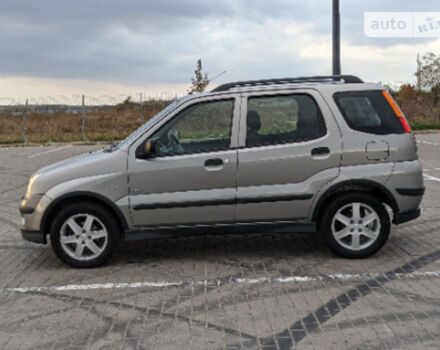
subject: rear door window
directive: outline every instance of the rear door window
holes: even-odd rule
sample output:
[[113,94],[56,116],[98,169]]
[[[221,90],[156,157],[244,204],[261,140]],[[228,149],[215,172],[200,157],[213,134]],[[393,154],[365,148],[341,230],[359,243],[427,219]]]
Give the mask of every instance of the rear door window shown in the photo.
[[257,96],[249,97],[247,108],[247,124],[246,147],[255,147],[288,143],[292,143],[316,139],[326,134],[326,126],[320,110],[312,97],[305,94],[297,94],[293,95]]
[[371,91],[341,92],[335,94],[334,97],[336,103],[348,125],[353,129],[362,132],[381,135],[388,134],[400,134],[405,133],[403,126],[384,96],[380,90],[373,90]]

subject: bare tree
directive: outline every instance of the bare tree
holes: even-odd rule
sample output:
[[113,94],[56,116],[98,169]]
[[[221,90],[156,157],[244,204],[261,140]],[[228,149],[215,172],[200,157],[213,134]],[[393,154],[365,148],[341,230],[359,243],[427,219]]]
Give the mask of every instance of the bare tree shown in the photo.
[[421,62],[420,67],[416,73],[416,75],[419,80],[422,87],[430,92],[434,101],[434,105],[436,105],[440,98],[440,57],[431,52],[424,55]]
[[203,73],[202,70],[202,63],[201,59],[198,59],[197,64],[196,70],[194,72],[195,76],[191,79],[192,85],[189,91],[190,94],[196,92],[203,92],[209,84],[210,83],[210,79],[208,77],[208,73]]

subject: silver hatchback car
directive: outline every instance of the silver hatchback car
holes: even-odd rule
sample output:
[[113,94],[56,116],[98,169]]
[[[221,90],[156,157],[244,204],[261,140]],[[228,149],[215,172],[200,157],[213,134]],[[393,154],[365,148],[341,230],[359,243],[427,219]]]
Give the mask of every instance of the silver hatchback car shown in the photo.
[[62,161],[41,169],[31,176],[27,190],[19,208],[23,220],[22,237],[33,242],[46,243],[48,234],[54,251],[63,262],[76,267],[98,266],[108,260],[121,240],[134,240],[173,235],[251,232],[322,232],[334,253],[349,258],[362,258],[377,252],[385,243],[390,232],[390,223],[399,224],[417,218],[420,214],[419,206],[424,192],[423,175],[418,161],[415,138],[404,116],[390,95],[380,85],[367,83],[354,76],[323,76],[236,82],[222,85],[207,93],[187,96],[174,102],[123,141],[102,150]]

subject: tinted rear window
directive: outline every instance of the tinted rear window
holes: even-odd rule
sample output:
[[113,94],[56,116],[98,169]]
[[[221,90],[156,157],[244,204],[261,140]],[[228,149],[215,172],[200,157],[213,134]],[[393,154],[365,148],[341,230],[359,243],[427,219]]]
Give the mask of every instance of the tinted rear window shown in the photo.
[[315,101],[311,96],[304,94],[296,94],[292,95],[255,96],[248,99],[247,127],[246,144],[247,147],[256,147],[270,145],[290,143],[312,140],[322,137],[326,134],[326,126],[322,115],[318,106]]
[[338,92],[334,96],[335,100],[348,125],[353,129],[362,132],[382,135],[385,134],[400,134],[405,132],[403,127],[398,117],[397,117],[380,90],[375,91]]

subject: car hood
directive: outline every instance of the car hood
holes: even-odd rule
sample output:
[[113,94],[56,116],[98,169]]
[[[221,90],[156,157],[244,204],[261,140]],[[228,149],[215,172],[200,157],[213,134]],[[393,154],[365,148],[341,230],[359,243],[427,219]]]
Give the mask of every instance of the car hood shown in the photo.
[[31,176],[28,189],[28,194],[43,194],[51,188],[59,184],[75,179],[94,176],[125,172],[126,170],[126,153],[121,150],[116,150],[112,152],[107,152],[103,150],[99,150],[64,160],[47,166],[40,169]]

